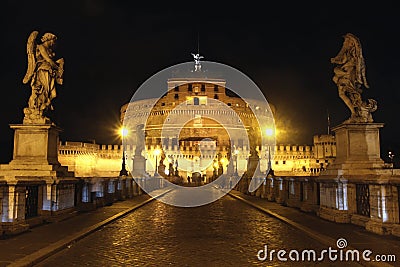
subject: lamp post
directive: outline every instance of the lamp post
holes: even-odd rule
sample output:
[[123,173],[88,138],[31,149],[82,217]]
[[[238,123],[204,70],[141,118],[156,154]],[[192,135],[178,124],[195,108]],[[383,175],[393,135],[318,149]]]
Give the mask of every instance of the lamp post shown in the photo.
[[158,162],[158,155],[162,154],[161,153],[160,149],[156,148],[154,151],[155,159],[155,171],[154,176],[157,176],[158,172],[158,164],[157,166]]
[[392,172],[392,176],[393,174],[393,170],[394,166],[393,159],[395,155],[394,154],[391,150],[390,152],[389,150],[388,155],[391,161],[392,167],[391,165]]
[[224,171],[224,166],[227,167],[227,159],[225,158],[221,158],[220,162],[222,167],[222,175]]
[[267,183],[267,178],[270,173],[272,173],[273,176],[273,173],[271,161],[271,147],[270,142],[271,138],[274,134],[274,129],[270,128],[267,128],[265,133],[266,133],[267,138],[268,152],[268,160],[267,164],[266,175],[263,182],[263,187],[264,197],[266,193],[266,189],[265,187]]
[[[268,158],[267,173],[266,173],[268,176],[268,173],[271,168],[271,157],[270,153],[271,154],[270,144],[268,141]],[[266,135],[269,142],[270,140],[270,139],[273,135],[274,134],[274,130],[271,128],[267,128],[266,131]]]
[[120,134],[122,139],[122,151],[123,149],[122,157],[122,165],[121,170],[119,174],[121,176],[127,176],[128,174],[127,170],[126,169],[125,154],[126,154],[125,150],[124,137],[127,136],[128,132],[129,131],[125,128],[123,126],[120,130]]
[[238,158],[239,150],[235,147],[234,151],[235,161],[235,176],[238,176]]

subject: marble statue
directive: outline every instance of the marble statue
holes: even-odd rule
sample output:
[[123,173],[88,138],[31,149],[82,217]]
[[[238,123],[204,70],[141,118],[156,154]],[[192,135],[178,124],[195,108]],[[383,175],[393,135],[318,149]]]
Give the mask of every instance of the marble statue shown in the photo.
[[47,110],[54,110],[51,102],[56,96],[56,84],[62,85],[63,81],[64,63],[64,58],[55,60],[55,51],[54,51],[57,38],[53,33],[46,33],[41,37],[40,42],[37,41],[38,31],[33,31],[28,38],[27,45],[28,66],[27,71],[23,79],[23,83],[26,84],[29,82],[32,90],[31,95],[28,101],[28,107],[24,109],[25,118],[24,119],[24,123],[48,123],[51,121],[45,115]]
[[347,33],[344,37],[343,45],[337,56],[331,59],[331,63],[335,64],[333,81],[337,85],[339,96],[344,102],[351,112],[351,117],[344,122],[351,123],[362,123],[373,122],[371,113],[377,110],[377,103],[374,99],[370,99],[366,102],[362,100],[362,96],[363,88],[369,88],[366,78],[365,71],[366,70],[365,63],[362,53],[361,43],[357,37],[351,33]]

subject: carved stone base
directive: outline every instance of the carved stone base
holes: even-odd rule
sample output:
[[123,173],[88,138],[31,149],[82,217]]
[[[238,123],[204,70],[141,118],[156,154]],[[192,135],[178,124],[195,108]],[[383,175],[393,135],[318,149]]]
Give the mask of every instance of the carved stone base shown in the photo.
[[38,165],[61,165],[58,161],[58,139],[61,129],[55,125],[49,124],[15,124],[10,126],[14,131],[14,144],[13,159],[10,163],[10,165],[31,165],[29,164]]
[[43,116],[42,112],[39,111],[39,110],[27,108],[24,108],[24,112],[25,116],[23,122],[23,124],[51,124],[51,120],[48,118]]
[[383,123],[349,123],[345,124],[340,124],[332,129],[335,133],[336,138],[337,156],[331,168],[341,169],[358,168],[356,169],[365,168],[380,168],[384,166],[383,161],[380,157],[379,129],[383,127]]

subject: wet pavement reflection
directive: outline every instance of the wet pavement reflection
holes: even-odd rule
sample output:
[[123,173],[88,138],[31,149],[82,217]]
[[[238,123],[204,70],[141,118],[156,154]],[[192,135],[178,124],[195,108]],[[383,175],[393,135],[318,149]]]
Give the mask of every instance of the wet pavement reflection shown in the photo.
[[[297,250],[312,249],[318,252],[327,248],[294,228],[274,218],[268,216],[227,195],[217,201],[207,205],[193,208],[173,207],[158,201],[154,201],[79,241],[68,248],[50,257],[37,266],[203,266],[315,266],[336,266],[333,262],[316,263],[310,262],[282,262],[277,260],[274,253],[274,261],[260,261],[257,257],[257,253],[267,245],[269,250]],[[173,197],[174,192],[170,192],[168,197]],[[342,261],[341,266],[347,266]]]

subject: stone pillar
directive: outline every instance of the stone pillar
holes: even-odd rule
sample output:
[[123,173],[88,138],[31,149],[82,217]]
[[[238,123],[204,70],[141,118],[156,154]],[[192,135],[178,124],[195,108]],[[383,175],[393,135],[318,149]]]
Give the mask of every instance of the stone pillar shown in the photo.
[[52,209],[53,190],[53,185],[50,183],[49,183],[44,186],[42,191],[43,193],[42,200],[43,198],[42,209],[44,211],[48,211],[49,213]]
[[393,198],[393,205],[395,210],[394,219],[396,224],[393,227],[392,231],[392,235],[394,235],[398,237],[400,237],[400,185],[396,185],[398,186],[392,186]]
[[396,205],[396,201],[394,196],[396,196],[392,190],[394,189],[390,184],[382,185],[376,184],[378,185],[369,184],[370,198],[370,220],[366,222],[365,228],[372,232],[380,234],[390,234],[392,226],[391,224],[396,223],[398,219]]
[[351,218],[348,209],[347,180],[343,178],[336,178],[338,179],[326,180],[319,179],[320,185],[320,203],[319,216],[325,219],[341,223],[349,223]]
[[287,197],[287,193],[288,187],[287,189],[287,184],[282,177],[279,177],[275,179],[276,185],[275,190],[276,194],[275,201],[280,204],[282,204],[286,203]]
[[276,192],[276,188],[275,188],[277,183],[273,177],[269,178],[267,178],[267,194],[266,198],[270,201],[275,201]]
[[14,184],[9,184],[6,188],[2,205],[2,212],[1,216],[2,224],[2,234],[15,234],[23,232],[29,229],[29,225],[25,221],[25,192],[24,187],[19,187]]

